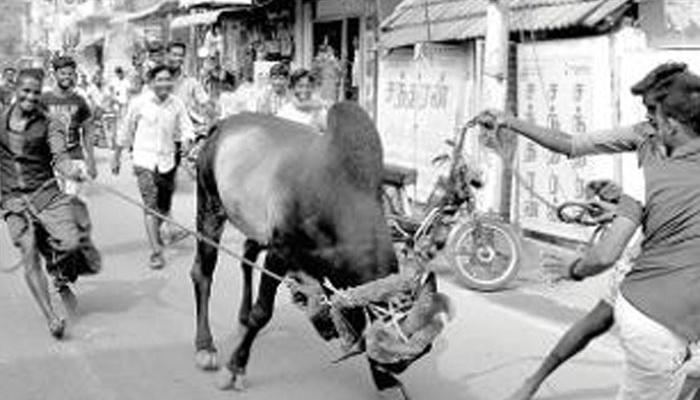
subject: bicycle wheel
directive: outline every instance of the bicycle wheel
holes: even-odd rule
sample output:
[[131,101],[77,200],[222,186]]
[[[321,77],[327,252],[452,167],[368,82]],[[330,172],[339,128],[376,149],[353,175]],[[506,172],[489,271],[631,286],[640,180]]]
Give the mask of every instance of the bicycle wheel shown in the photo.
[[469,288],[481,291],[495,291],[503,288],[516,277],[519,269],[522,252],[519,236],[510,225],[494,219],[483,217],[477,220],[473,219],[461,222],[454,228],[447,246],[447,258],[450,265],[457,273],[462,283]]

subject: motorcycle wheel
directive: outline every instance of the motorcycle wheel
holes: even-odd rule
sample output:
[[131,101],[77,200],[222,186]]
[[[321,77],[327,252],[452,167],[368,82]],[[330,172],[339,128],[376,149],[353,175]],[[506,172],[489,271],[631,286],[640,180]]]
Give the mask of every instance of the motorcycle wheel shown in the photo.
[[[454,227],[446,248],[446,257],[450,265],[465,286],[471,289],[482,291],[496,291],[504,288],[517,276],[522,256],[522,248],[519,236],[511,225],[495,219],[482,217],[478,221],[473,219],[461,221]],[[478,235],[482,235],[482,239],[478,240]],[[480,225],[480,232],[476,231]]]

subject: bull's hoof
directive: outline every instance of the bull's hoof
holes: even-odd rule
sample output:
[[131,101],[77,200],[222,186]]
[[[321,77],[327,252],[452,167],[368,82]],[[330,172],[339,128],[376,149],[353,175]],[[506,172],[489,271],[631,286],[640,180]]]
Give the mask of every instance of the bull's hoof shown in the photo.
[[215,371],[219,369],[217,357],[217,352],[214,350],[198,350],[195,355],[195,360],[197,367],[204,371]]
[[411,400],[407,393],[403,385],[399,385],[378,392],[378,400]]
[[234,372],[227,368],[222,368],[217,380],[217,386],[220,390],[225,391],[244,391],[247,387],[245,376],[245,370],[239,369]]

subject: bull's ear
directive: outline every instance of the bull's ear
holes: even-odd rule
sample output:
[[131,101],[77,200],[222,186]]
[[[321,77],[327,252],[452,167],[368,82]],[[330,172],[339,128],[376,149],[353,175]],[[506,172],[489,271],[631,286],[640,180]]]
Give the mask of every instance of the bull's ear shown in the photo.
[[455,141],[452,139],[446,139],[445,142],[448,146],[453,147],[457,146],[456,145]]

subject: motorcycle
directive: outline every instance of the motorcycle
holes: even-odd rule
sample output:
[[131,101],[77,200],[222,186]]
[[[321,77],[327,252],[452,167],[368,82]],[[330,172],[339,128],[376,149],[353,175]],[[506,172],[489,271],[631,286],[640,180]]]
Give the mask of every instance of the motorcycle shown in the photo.
[[453,150],[448,154],[441,155],[432,160],[435,165],[449,164],[448,173],[438,180],[423,210],[415,211],[406,200],[406,187],[416,183],[417,174],[415,170],[389,165],[385,166],[383,185],[383,197],[386,218],[392,233],[392,240],[402,248],[400,252],[406,256],[411,255],[421,264],[427,264],[439,254],[444,254],[448,263],[466,287],[481,291],[496,291],[504,288],[517,276],[522,256],[520,236],[512,226],[496,215],[479,212],[476,208],[476,199],[474,191],[482,187],[484,183],[480,173],[470,166],[463,154],[466,134],[473,125],[467,124],[459,130],[456,139],[446,141]]

